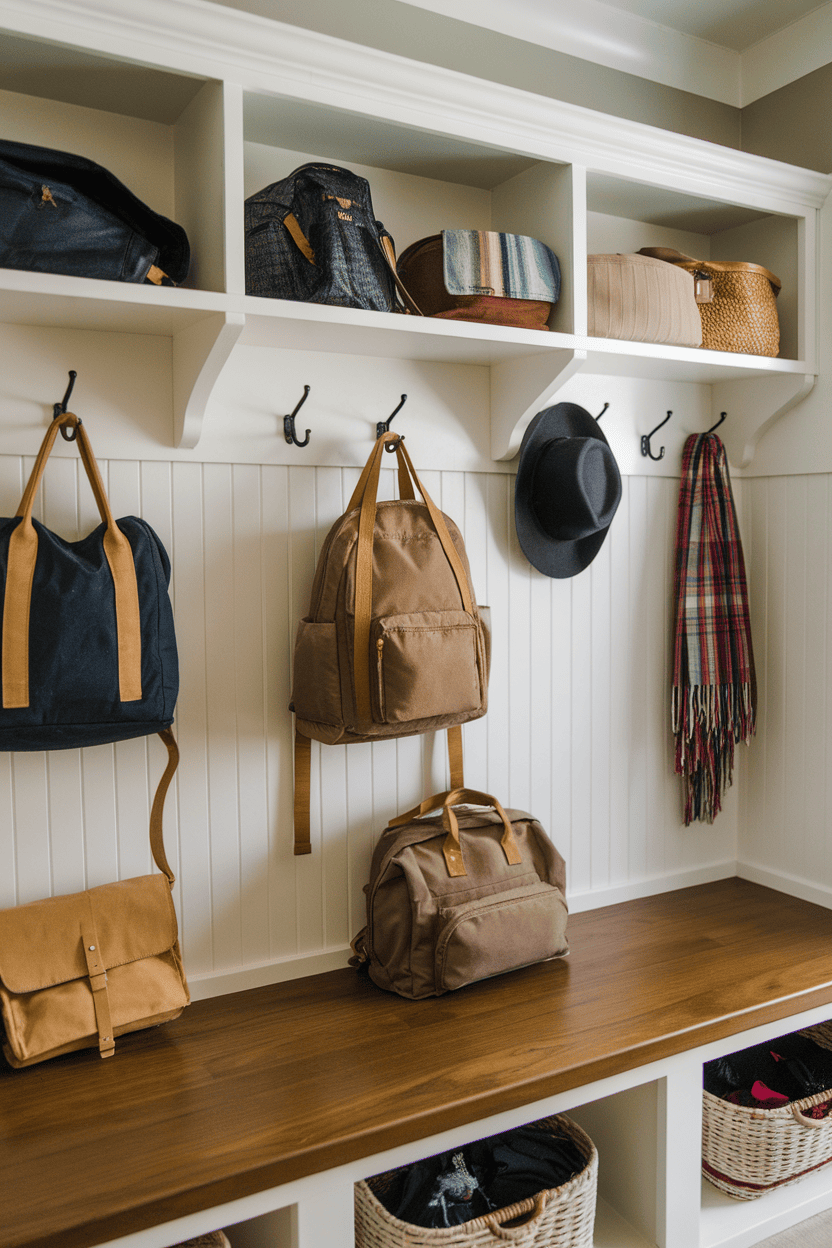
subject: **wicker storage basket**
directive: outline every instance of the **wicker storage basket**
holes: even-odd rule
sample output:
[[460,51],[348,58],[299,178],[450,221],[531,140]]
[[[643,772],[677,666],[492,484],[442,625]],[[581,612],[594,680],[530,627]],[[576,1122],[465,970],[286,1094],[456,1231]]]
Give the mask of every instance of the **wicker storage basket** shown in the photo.
[[666,261],[710,284],[710,296],[698,304],[702,327],[702,348],[707,349],[772,357],[779,354],[780,329],[776,300],[781,288],[781,281],[765,267],[749,262],[727,261],[700,261],[668,248],[643,248],[640,253]]
[[[832,1089],[773,1109],[760,1109],[734,1105],[703,1090],[703,1173],[709,1182],[733,1197],[746,1200],[755,1199],[772,1190],[797,1182],[805,1175],[832,1161],[832,1115],[814,1120],[808,1113],[814,1105],[832,1100]],[[799,1032],[825,1048],[832,1049],[832,1023]]]
[[597,1151],[587,1134],[566,1116],[559,1115],[540,1120],[536,1125],[548,1127],[556,1135],[568,1137],[583,1155],[586,1164],[578,1174],[562,1186],[540,1193],[535,1197],[452,1228],[425,1228],[399,1220],[382,1205],[375,1193],[384,1191],[396,1171],[374,1176],[355,1186],[356,1248],[471,1248],[482,1245],[495,1246],[508,1241],[517,1248],[592,1248],[597,1180]]

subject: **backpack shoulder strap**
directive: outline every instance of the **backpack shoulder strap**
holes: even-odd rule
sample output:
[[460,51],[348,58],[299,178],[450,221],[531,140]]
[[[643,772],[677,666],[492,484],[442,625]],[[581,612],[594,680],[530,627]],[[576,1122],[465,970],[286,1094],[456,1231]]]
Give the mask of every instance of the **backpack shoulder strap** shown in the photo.
[[[296,730],[294,754],[294,852],[295,856],[311,853],[310,810],[311,788],[311,740]],[[457,725],[447,729],[451,789],[464,788],[463,773],[462,734],[461,726]]]
[[311,779],[311,739],[295,730],[294,762],[294,855],[311,854],[310,811]]

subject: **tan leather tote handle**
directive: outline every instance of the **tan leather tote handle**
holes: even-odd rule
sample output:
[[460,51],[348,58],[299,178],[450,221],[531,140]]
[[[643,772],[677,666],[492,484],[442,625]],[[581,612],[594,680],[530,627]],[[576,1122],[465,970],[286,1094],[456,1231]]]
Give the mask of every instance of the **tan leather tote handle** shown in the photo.
[[166,796],[171,782],[178,766],[180,757],[177,743],[170,728],[159,731],[158,735],[164,743],[168,752],[168,762],[156,790],[151,810],[149,831],[151,852],[158,868],[168,879],[171,889],[176,881],[165,854],[163,834],[163,813]]
[[647,256],[665,261],[673,264],[684,263],[702,264],[702,262],[675,249],[667,247],[658,246],[641,248],[638,254]]
[[22,521],[12,532],[9,540],[8,563],[3,610],[2,643],[2,698],[4,708],[29,706],[29,638],[31,595],[39,542],[32,521],[33,504],[49,455],[60,427],[73,427],[76,431],[75,439],[102,520],[105,524],[104,549],[114,583],[118,650],[119,698],[124,703],[142,698],[140,616],[135,567],[130,543],[114,520],[94,455],[82,423],[73,413],[64,413],[54,420],[45,436],[16,514]]
[[708,271],[721,273],[740,272],[751,272],[763,274],[770,283],[776,296],[781,288],[781,280],[765,267],[752,262],[734,261],[698,260],[672,248],[659,247],[640,248],[639,254],[662,260],[669,263],[687,267],[694,266],[699,268],[707,275]]
[[465,571],[442,516],[420,482],[401,438],[394,431],[386,431],[377,441],[350,501],[349,510],[360,506],[359,526],[356,557],[355,584],[354,674],[357,717],[364,720],[371,719],[369,643],[372,615],[373,540],[380,469],[385,445],[396,439],[397,451],[424,502],[435,530],[457,581],[464,609],[474,615],[474,606]]

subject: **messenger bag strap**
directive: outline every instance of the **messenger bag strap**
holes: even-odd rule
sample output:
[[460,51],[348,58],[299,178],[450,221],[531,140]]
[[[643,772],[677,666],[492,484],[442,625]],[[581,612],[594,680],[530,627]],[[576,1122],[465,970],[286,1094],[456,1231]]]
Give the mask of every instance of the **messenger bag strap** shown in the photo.
[[39,540],[31,519],[34,500],[59,428],[73,427],[82,460],[105,530],[103,544],[114,587],[118,654],[119,695],[122,703],[142,699],[140,613],[134,560],[130,543],[114,520],[94,455],[81,420],[72,413],[62,413],[53,421],[44,439],[16,514],[22,521],[10,534],[2,627],[2,703],[5,708],[29,707],[29,641],[31,598]]
[[151,809],[150,822],[150,847],[155,862],[160,871],[166,876],[172,889],[175,879],[165,853],[163,835],[163,813],[165,800],[171,781],[179,763],[179,752],[177,743],[170,728],[166,728],[157,733],[167,748],[168,760],[165,770],[158,784]]

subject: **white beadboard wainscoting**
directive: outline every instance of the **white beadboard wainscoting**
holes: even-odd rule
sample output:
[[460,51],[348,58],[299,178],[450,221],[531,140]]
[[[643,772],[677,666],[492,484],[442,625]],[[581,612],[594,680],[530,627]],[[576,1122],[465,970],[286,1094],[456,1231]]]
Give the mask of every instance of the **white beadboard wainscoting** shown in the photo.
[[[100,462],[115,515],[140,514],[157,530],[171,557],[181,683],[175,728],[183,756],[166,808],[166,846],[178,878],[175,890],[185,962],[196,996],[344,964],[349,940],[363,924],[364,889],[373,843],[389,818],[446,786],[445,735],[346,747],[313,747],[312,855],[296,858],[292,852],[292,720],[289,712],[291,651],[297,620],[306,613],[315,560],[327,530],[346,505],[359,472],[352,468],[112,460]],[[735,873],[740,803],[736,784],[714,826],[682,827],[680,785],[673,772],[669,703],[673,547],[678,481],[670,477],[625,476],[623,498],[606,543],[588,571],[567,581],[551,580],[532,569],[517,546],[513,518],[513,474],[424,470],[425,487],[463,529],[478,600],[491,607],[493,639],[489,713],[464,729],[466,781],[539,818],[567,859],[570,904],[577,909]],[[813,798],[824,785],[823,673],[803,658],[824,630],[828,575],[826,479],[740,483],[751,495],[755,534],[762,536],[769,510],[789,515],[788,529],[753,543],[755,584],[765,573],[768,622],[755,610],[765,680],[776,695],[762,713],[766,739],[753,744],[743,855],[763,867],[822,873]],[[147,813],[166,752],[152,737],[88,750],[0,757],[0,907],[148,872]],[[54,456],[39,499],[39,518],[68,538],[83,535],[98,522],[93,500],[77,460]],[[33,459],[0,455],[0,514],[13,514]],[[785,843],[776,822],[785,818],[807,824],[806,848]],[[824,499],[815,534],[800,501],[800,489]],[[791,678],[802,682],[802,702],[783,701],[783,686]],[[385,470],[384,496],[393,496],[393,471]],[[797,647],[783,656],[782,633]]]
[[832,688],[832,628],[832,546],[829,535],[832,518],[832,479],[825,473],[747,479],[743,481],[752,618],[759,691],[758,735],[749,751],[742,778],[738,849],[742,875],[832,906],[832,858],[829,851],[832,828]]

